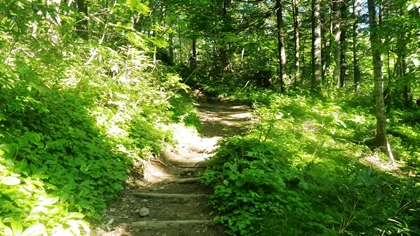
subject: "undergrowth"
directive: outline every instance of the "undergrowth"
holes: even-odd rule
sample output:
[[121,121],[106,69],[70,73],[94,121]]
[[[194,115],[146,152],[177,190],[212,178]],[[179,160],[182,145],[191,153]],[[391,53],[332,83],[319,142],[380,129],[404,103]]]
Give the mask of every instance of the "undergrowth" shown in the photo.
[[389,137],[394,153],[398,161],[399,169],[392,168],[387,157],[377,149],[368,145],[375,127],[375,118],[370,107],[363,107],[350,101],[334,99],[315,99],[299,93],[292,95],[270,96],[271,100],[253,104],[257,120],[250,135],[230,138],[222,141],[210,168],[204,174],[206,184],[213,187],[214,192],[208,203],[219,211],[216,221],[228,227],[229,235],[420,235],[419,197],[420,191],[417,165],[420,154],[415,144],[420,142],[418,134],[419,128],[418,123],[411,122],[398,123],[399,119],[407,121],[413,116],[404,112],[395,112],[391,119]]
[[[152,60],[136,49],[121,48],[119,52],[105,46],[84,43],[76,48],[71,48],[58,54],[48,54],[48,59],[42,50],[31,57],[23,57],[24,53],[30,54],[33,50],[22,45],[18,48],[2,48],[9,54],[2,54],[0,60],[8,63],[0,65],[0,87],[2,91],[0,95],[0,235],[14,236],[25,235],[89,235],[89,223],[101,220],[102,212],[107,202],[116,197],[119,191],[123,190],[123,186],[133,165],[155,153],[159,153],[162,146],[171,141],[171,132],[165,126],[172,122],[182,122],[189,119],[193,123],[194,111],[192,106],[184,105],[185,109],[177,109],[184,103],[188,104],[186,97],[177,92],[188,88],[180,82],[178,75],[167,73],[164,67],[153,65]],[[113,66],[114,73],[109,73],[109,66]]]

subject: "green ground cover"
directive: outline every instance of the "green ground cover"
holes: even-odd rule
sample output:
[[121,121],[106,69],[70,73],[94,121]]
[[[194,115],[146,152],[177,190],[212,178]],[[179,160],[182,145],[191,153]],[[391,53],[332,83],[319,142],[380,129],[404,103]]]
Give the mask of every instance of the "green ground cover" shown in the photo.
[[371,145],[373,137],[371,131],[375,129],[375,120],[372,107],[366,105],[366,98],[361,97],[349,99],[318,99],[297,93],[293,95],[262,95],[264,103],[254,103],[255,114],[258,119],[248,136],[228,138],[222,142],[214,160],[215,165],[205,172],[205,183],[213,187],[214,192],[209,203],[221,212],[216,219],[228,227],[231,235],[416,235],[420,234],[419,195],[420,186],[418,177],[420,152],[414,143],[419,143],[419,124],[413,121],[414,116],[419,115],[419,111],[394,111],[389,121],[390,141],[397,160],[398,169],[393,168],[386,154]]

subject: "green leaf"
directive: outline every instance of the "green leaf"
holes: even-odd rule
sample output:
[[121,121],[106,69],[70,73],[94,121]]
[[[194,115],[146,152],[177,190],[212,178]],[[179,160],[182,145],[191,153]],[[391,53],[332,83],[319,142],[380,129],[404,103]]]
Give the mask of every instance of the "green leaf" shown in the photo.
[[231,180],[235,180],[238,179],[238,175],[234,173],[232,173],[229,175]]
[[11,186],[20,184],[20,179],[16,177],[10,176],[6,177],[1,180],[1,183],[7,185]]
[[234,164],[229,165],[229,168],[233,171],[237,171],[237,166],[238,168],[237,163],[232,163]]
[[91,173],[90,172],[90,176],[92,176],[94,178],[100,178],[102,175],[102,173],[98,171],[95,172]]
[[40,197],[39,200],[39,205],[46,206],[50,206],[57,202],[59,199],[59,197]]
[[24,221],[26,222],[31,221],[38,221],[41,217],[41,215],[31,212],[31,214],[27,217],[26,217]]
[[137,47],[141,48],[145,48],[145,41],[143,37],[139,34],[134,32],[129,32],[124,35],[131,43]]
[[23,228],[22,229],[22,224],[20,222],[13,219],[11,219],[11,227],[13,234],[13,236],[21,236]]
[[149,8],[138,0],[127,0],[127,6],[132,10],[137,11],[143,14],[145,14],[149,12],[150,11]]
[[76,212],[73,212],[69,214],[68,217],[70,219],[80,219],[84,218],[84,214]]
[[39,223],[32,225],[25,230],[21,235],[22,236],[36,236],[46,234],[46,229],[44,225],[40,223]]
[[236,182],[235,184],[238,188],[239,187],[243,186],[246,182],[243,178],[239,178]]

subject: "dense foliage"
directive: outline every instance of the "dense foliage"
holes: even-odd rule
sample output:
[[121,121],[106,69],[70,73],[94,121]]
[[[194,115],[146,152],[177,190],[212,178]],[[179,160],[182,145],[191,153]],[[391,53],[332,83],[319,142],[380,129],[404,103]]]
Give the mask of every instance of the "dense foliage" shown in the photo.
[[[128,179],[127,172],[133,164],[141,158],[146,158],[153,153],[158,153],[163,144],[170,139],[169,131],[162,130],[159,125],[169,121],[173,116],[171,111],[170,98],[163,90],[177,88],[179,78],[169,74],[158,79],[146,70],[148,60],[140,54],[132,57],[133,61],[124,60],[123,73],[113,78],[96,72],[105,69],[100,64],[84,66],[79,59],[69,63],[61,72],[67,76],[52,82],[43,78],[48,75],[50,67],[42,71],[34,65],[39,58],[35,57],[19,61],[26,69],[22,74],[10,72],[10,76],[21,77],[12,81],[2,80],[1,109],[1,156],[0,160],[2,181],[1,189],[2,197],[1,215],[6,217],[1,219],[1,233],[7,235],[19,235],[18,230],[32,226],[41,232],[45,229],[48,234],[63,235],[69,232],[79,235],[79,226],[87,227],[83,215],[99,219],[107,201],[117,196],[118,192],[123,189],[123,182]],[[105,50],[100,54],[106,60],[121,60],[120,56],[111,56],[112,51],[105,47],[95,47],[99,50]],[[27,233],[34,228],[28,228]]]
[[[172,121],[196,125],[197,119],[187,85],[210,96],[239,100],[253,106],[258,120],[247,136],[230,138],[222,142],[214,161],[214,166],[205,173],[206,182],[216,190],[209,203],[222,213],[217,219],[228,226],[232,235],[334,235],[338,234],[357,235],[412,235],[420,233],[418,180],[419,150],[419,75],[418,36],[420,27],[418,2],[409,0],[343,1],[293,0],[290,4],[283,1],[183,0],[37,0],[0,0],[0,235],[83,235],[89,232],[89,222],[100,220],[102,211],[109,200],[115,198],[132,171],[139,167],[139,161],[159,152],[164,144],[171,141],[171,131],[164,126]],[[390,167],[379,145],[388,147],[388,154],[394,152],[398,168]]]
[[420,233],[419,201],[420,187],[417,176],[420,153],[413,143],[419,143],[419,127],[417,122],[412,120],[412,116],[420,117],[419,111],[395,113],[395,122],[391,122],[392,135],[389,140],[398,159],[399,170],[393,169],[385,155],[373,146],[371,132],[375,126],[375,119],[370,110],[369,104],[347,101],[313,99],[300,93],[294,95],[282,96],[271,95],[269,105],[255,104],[255,114],[259,119],[254,126],[250,134],[244,137],[233,137],[222,141],[213,161],[213,166],[205,172],[205,183],[215,188],[209,203],[221,213],[215,219],[229,228],[229,235],[416,235]]
[[[164,67],[153,62],[153,58],[145,52],[127,43],[116,48],[111,44],[90,42],[80,39],[78,35],[68,35],[65,30],[71,25],[73,11],[65,5],[35,5],[38,9],[33,12],[33,3],[25,1],[19,1],[2,7],[1,21],[0,56],[0,163],[0,235],[86,235],[89,231],[89,221],[100,220],[107,202],[115,197],[121,191],[130,171],[139,165],[139,160],[159,152],[163,145],[170,141],[170,131],[162,126],[172,120],[179,122],[190,119],[186,111],[191,110],[191,105],[185,105],[178,92],[188,88],[181,83],[179,75],[168,73]],[[184,109],[178,109],[182,103]]]

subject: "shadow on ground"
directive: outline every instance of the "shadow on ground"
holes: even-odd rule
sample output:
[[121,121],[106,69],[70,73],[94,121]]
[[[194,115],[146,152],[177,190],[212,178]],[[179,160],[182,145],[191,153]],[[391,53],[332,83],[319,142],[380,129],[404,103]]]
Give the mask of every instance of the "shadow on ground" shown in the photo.
[[214,100],[198,99],[197,107],[200,112],[200,119],[202,126],[200,130],[200,134],[204,137],[228,137],[234,135],[238,135],[243,133],[247,131],[249,126],[252,122],[252,118],[249,106],[239,104],[232,102],[220,101]]
[[[159,157],[155,157],[143,162],[143,172],[134,174],[130,182],[126,185],[126,189],[122,191],[119,198],[108,206],[104,214],[105,223],[94,230],[94,236],[160,236],[199,236],[203,235],[212,236],[221,236],[225,235],[223,226],[211,224],[214,216],[209,214],[213,211],[205,206],[206,199],[196,199],[182,200],[184,196],[202,194],[207,195],[211,194],[211,190],[200,183],[201,173],[206,169],[206,161],[214,155],[219,141],[223,138],[246,132],[252,121],[248,106],[238,104],[230,102],[217,101],[200,98],[195,104],[200,113],[201,128],[199,131],[183,126],[170,127],[174,132],[174,138],[178,143],[169,146],[164,149]],[[175,225],[164,228],[145,230],[134,226],[144,223],[156,221],[162,222],[172,220],[203,220],[209,222],[204,224],[183,226]],[[144,218],[138,214],[142,208],[150,208],[150,214]],[[165,198],[166,194],[176,195],[178,199],[170,198]],[[144,196],[150,194],[157,197],[147,199],[138,195]]]

